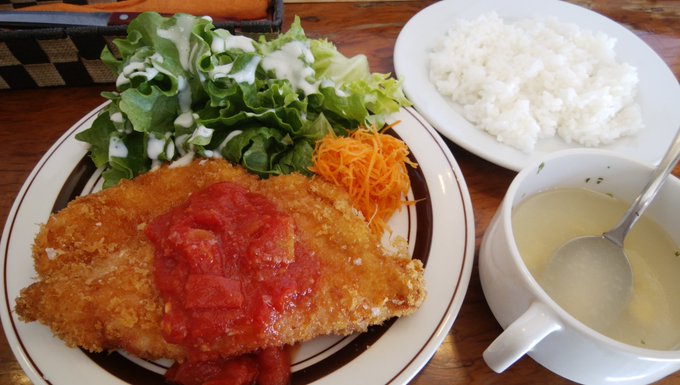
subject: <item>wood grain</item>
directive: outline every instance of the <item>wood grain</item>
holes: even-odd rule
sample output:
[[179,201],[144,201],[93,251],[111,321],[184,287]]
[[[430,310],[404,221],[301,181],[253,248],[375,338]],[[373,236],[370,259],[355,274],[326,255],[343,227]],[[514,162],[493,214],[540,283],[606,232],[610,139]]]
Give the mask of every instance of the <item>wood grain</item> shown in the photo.
[[[13,201],[33,167],[59,136],[89,111],[103,102],[99,92],[112,89],[112,84],[92,87],[0,91],[0,219],[4,224]],[[497,374],[488,369],[481,357],[483,351],[501,331],[484,300],[475,263],[465,301],[451,331],[435,355],[423,370],[413,379],[412,384],[422,385],[439,384],[566,384],[571,383],[551,373],[529,358],[524,358],[502,374]],[[373,70],[380,72],[393,72],[392,55],[396,38],[402,27],[413,15],[434,1],[399,1],[395,2],[351,2],[303,4],[286,3],[284,26],[288,26],[295,15],[299,15],[306,31],[310,37],[325,37],[334,42],[345,55],[366,54]],[[597,0],[572,0],[572,2],[595,10],[625,25],[651,46],[663,59],[680,80],[680,2],[669,0]],[[452,144],[448,143],[463,172],[471,195],[475,216],[477,246],[515,173],[492,164]],[[3,335],[0,339],[0,384],[15,385],[30,383],[15,359]],[[661,384],[680,384],[680,372],[659,382]],[[676,169],[675,174],[680,176],[680,169]]]

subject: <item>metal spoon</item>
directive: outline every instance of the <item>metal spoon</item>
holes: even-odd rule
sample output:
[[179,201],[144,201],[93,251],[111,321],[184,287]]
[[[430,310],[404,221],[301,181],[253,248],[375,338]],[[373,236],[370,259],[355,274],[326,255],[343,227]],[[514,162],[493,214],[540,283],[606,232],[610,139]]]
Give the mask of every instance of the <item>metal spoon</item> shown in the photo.
[[602,332],[617,318],[627,306],[632,294],[633,280],[631,266],[623,248],[624,238],[649,205],[680,158],[680,131],[678,131],[672,143],[661,161],[652,174],[650,180],[616,226],[600,236],[585,236],[572,239],[557,249],[538,281],[545,291],[562,307],[573,316],[592,328]]

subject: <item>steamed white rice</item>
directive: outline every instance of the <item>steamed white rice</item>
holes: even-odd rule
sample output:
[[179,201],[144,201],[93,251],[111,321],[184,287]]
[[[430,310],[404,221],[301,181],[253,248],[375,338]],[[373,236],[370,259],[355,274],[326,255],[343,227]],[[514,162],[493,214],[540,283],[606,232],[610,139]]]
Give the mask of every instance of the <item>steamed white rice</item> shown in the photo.
[[569,143],[593,146],[611,143],[620,137],[637,133],[643,126],[639,105],[635,101],[638,83],[637,68],[625,63],[617,63],[614,50],[616,40],[601,33],[594,33],[554,19],[525,19],[506,23],[493,12],[470,20],[458,20],[443,38],[436,42],[429,56],[430,78],[440,93],[462,106],[464,117],[478,127],[485,130],[499,141],[526,152],[531,152],[539,139],[558,135]]

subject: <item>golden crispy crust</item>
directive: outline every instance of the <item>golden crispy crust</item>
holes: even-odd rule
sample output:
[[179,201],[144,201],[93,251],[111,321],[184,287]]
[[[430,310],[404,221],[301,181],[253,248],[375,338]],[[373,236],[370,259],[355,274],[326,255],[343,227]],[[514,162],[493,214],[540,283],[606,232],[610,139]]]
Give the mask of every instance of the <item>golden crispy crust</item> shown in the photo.
[[33,255],[40,280],[22,291],[16,302],[16,311],[23,321],[38,321],[50,327],[55,334],[70,346],[79,346],[90,351],[98,351],[122,348],[143,358],[152,359],[162,358],[183,359],[186,353],[182,347],[166,343],[159,332],[163,306],[153,283],[152,265],[154,250],[142,231],[150,220],[185,201],[190,194],[219,181],[229,181],[264,195],[294,218],[302,241],[321,260],[321,273],[310,311],[287,311],[275,324],[276,332],[262,341],[239,340],[238,336],[225,336],[213,346],[226,356],[240,354],[266,346],[277,346],[307,340],[323,334],[344,334],[365,330],[370,325],[379,324],[390,318],[412,313],[424,299],[423,269],[420,261],[387,256],[362,219],[356,215],[345,191],[319,179],[293,175],[277,177],[262,181],[240,169],[220,160],[202,160],[180,168],[162,168],[98,193],[77,199],[47,221],[35,239]]

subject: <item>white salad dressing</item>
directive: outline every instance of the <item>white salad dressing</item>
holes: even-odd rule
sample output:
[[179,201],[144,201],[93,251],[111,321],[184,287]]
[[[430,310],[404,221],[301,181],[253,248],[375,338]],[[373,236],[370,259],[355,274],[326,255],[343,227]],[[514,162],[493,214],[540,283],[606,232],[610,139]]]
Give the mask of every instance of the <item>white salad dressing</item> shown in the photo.
[[238,83],[242,83],[253,84],[255,81],[255,77],[258,65],[261,61],[261,57],[255,55],[246,65],[246,66],[236,73],[230,73],[233,68],[233,63],[229,63],[222,65],[216,66],[209,71],[209,75],[212,80],[215,80],[227,77],[232,79]]
[[164,152],[166,143],[166,138],[158,138],[153,134],[149,134],[147,141],[147,145],[146,149],[147,155],[151,160],[158,160],[159,156]]
[[178,159],[172,162],[168,167],[171,168],[183,167],[188,165],[193,161],[194,155],[194,151],[189,151],[191,152],[188,152]]
[[[178,98],[179,108],[181,112],[179,116],[173,122],[175,126],[186,128],[192,127],[196,122],[198,115],[193,113],[191,108],[192,96],[191,89],[188,83],[184,77],[178,77]],[[214,130],[203,125],[198,125],[191,135],[183,135],[176,138],[175,143],[181,155],[185,156],[189,152],[193,152],[193,145],[205,145],[209,143],[212,138]],[[185,151],[184,146],[189,144],[188,152]]]
[[[191,103],[192,99],[191,90],[185,78],[181,76],[177,78],[178,84],[178,100],[179,108],[181,113],[175,119],[173,123],[176,127],[189,128],[193,126],[195,122],[195,117],[191,107]],[[184,155],[183,147],[189,139],[189,135],[180,135],[175,140],[175,144],[179,150],[180,154]]]
[[134,77],[144,77],[147,81],[153,79],[160,72],[170,75],[172,75],[171,73],[159,67],[155,67],[153,63],[163,63],[164,59],[158,52],[148,57],[143,61],[133,61],[128,63],[122,70],[116,80],[116,86],[118,87],[130,83],[130,79]]
[[226,136],[226,137],[219,145],[216,150],[221,153],[222,150],[226,147],[227,143],[237,136],[241,134],[243,130],[235,130],[231,132]]
[[222,53],[228,50],[240,50],[247,53],[255,52],[254,41],[251,39],[245,36],[226,34],[218,34],[213,34],[213,39],[211,43],[211,51],[216,54],[218,53]]
[[122,73],[123,74],[128,77],[132,74],[139,71],[144,70],[146,67],[144,63],[142,62],[130,62],[123,68]]
[[110,120],[114,123],[124,123],[124,119],[122,113],[120,112],[116,112],[112,114],[110,114]]
[[122,139],[116,136],[111,136],[109,139],[108,156],[110,162],[112,158],[126,158],[128,155],[128,150]]
[[240,50],[244,52],[255,52],[254,42],[252,39],[245,36],[236,35],[232,35],[225,43],[225,48],[228,50],[236,49]]
[[226,75],[231,78],[238,83],[242,83],[253,84],[255,80],[255,76],[258,65],[262,58],[258,56],[254,56],[243,69],[233,74]]
[[153,79],[159,72],[156,68],[152,67],[148,67],[145,71],[141,71],[135,72],[129,75],[129,78],[138,77],[142,77],[146,78],[147,81]]
[[160,53],[156,52],[150,56],[149,59],[153,61],[158,63],[162,63],[164,62],[164,58]]
[[174,141],[175,145],[176,149],[177,148],[180,155],[183,156],[187,153],[184,149],[184,146],[189,138],[189,134],[184,134],[176,137]]
[[162,164],[163,163],[159,160],[151,160],[151,162],[150,171],[154,171],[159,168]]
[[120,87],[122,86],[130,83],[130,80],[126,77],[124,73],[121,72],[117,77],[116,80],[116,87]]
[[256,112],[258,113],[252,112],[245,112],[245,115],[248,117],[260,117],[265,115],[266,114],[271,113],[275,114],[276,112],[276,110],[272,108],[270,108],[262,112]]
[[181,112],[186,112],[191,111],[191,106],[192,98],[191,89],[188,83],[185,78],[181,76],[177,78],[178,84],[178,99],[179,107]]
[[215,80],[221,78],[227,77],[233,66],[233,63],[227,63],[227,64],[215,66],[209,72],[209,76],[211,80]]
[[175,148],[172,141],[167,141],[167,143],[165,147],[165,158],[169,160],[173,158],[175,153]]
[[192,111],[188,111],[181,113],[174,121],[174,125],[179,127],[188,128],[192,126],[195,120],[194,115]]
[[159,167],[162,163],[160,158],[163,154],[165,159],[170,160],[174,157],[175,149],[173,141],[169,140],[171,133],[167,132],[164,137],[158,138],[153,134],[148,136],[146,152],[148,157],[152,162],[151,169],[153,170]]
[[203,125],[199,125],[194,131],[190,138],[188,140],[189,143],[196,144],[206,144],[210,142],[214,129],[208,128]]
[[[314,76],[315,72],[308,63],[313,63],[314,58],[309,48],[301,42],[297,41],[292,41],[287,43],[279,50],[273,52],[264,57],[262,61],[262,67],[267,71],[273,71],[277,78],[288,80],[295,88],[301,90],[307,95],[318,91],[318,84],[309,82],[307,79]],[[302,61],[301,57],[306,59]]]
[[176,15],[176,24],[166,29],[157,28],[157,35],[162,38],[169,40],[176,46],[180,63],[185,70],[189,71],[190,47],[190,38],[195,19],[192,16],[181,14]]

